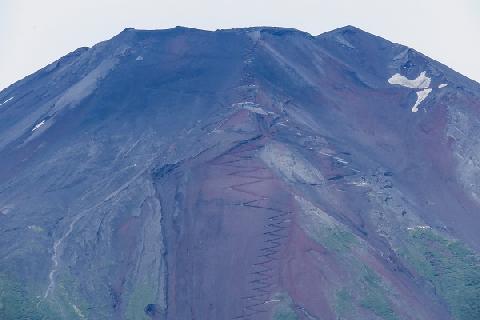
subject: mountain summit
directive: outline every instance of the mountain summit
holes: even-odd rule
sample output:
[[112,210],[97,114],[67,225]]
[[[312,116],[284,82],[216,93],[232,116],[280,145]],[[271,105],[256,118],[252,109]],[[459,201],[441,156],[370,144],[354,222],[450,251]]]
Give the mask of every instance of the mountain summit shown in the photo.
[[0,92],[0,319],[15,319],[300,320],[369,319],[480,320],[480,85],[412,49],[349,26],[316,36],[293,29],[263,27],[211,31],[183,28],[153,31],[126,29],[118,35],[91,48],[81,48]]

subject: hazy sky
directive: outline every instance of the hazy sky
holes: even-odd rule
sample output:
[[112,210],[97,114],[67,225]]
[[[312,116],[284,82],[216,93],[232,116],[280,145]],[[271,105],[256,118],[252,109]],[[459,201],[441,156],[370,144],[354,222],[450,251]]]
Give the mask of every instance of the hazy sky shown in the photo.
[[74,0],[0,0],[0,89],[5,87],[79,47],[92,45],[115,35],[126,27],[149,29],[162,29],[179,25],[212,30],[220,28],[242,27],[262,25],[292,27],[309,32],[314,35],[339,27],[350,24],[393,41],[410,46],[480,82],[480,0],[261,0]]

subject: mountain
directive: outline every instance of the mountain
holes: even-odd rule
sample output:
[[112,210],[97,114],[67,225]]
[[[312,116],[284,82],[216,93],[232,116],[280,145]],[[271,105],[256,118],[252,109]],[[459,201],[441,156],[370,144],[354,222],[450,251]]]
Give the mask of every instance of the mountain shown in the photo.
[[126,29],[118,35],[91,48],[81,48],[0,92],[0,319],[17,319],[308,320],[350,319],[359,320],[443,319],[480,320],[480,93],[480,85],[416,51],[349,26],[316,36],[293,29],[263,27],[211,31],[183,28],[153,31]]

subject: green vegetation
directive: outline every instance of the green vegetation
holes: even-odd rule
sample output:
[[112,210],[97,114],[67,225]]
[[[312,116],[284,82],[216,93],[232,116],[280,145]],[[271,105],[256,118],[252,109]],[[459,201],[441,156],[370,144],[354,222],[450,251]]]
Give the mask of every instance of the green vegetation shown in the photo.
[[298,318],[294,311],[293,310],[290,306],[280,306],[275,312],[273,320],[297,320]]
[[460,242],[446,239],[430,229],[414,229],[409,232],[408,246],[403,254],[406,261],[423,277],[431,283],[437,293],[446,301],[453,316],[459,320],[476,320],[480,319],[480,258],[464,245]]
[[44,232],[44,229],[42,227],[35,225],[31,225],[27,227],[29,228],[29,229],[35,232],[40,233]]
[[371,312],[382,319],[389,320],[397,320],[398,318],[393,309],[388,290],[383,283],[380,277],[372,270],[364,265],[357,271],[357,278],[350,286],[340,289],[336,294],[335,309],[339,320],[340,319],[354,319],[359,315],[355,312],[359,308],[363,308]]
[[352,309],[353,305],[353,298],[346,288],[343,288],[336,293],[336,298],[335,309],[339,319],[344,319]]
[[361,280],[362,288],[360,304],[363,307],[371,311],[376,315],[383,319],[388,320],[394,320],[398,319],[393,310],[391,306],[386,288],[383,286],[382,281],[371,269],[365,267]]
[[55,320],[60,318],[43,304],[39,298],[30,296],[25,290],[23,286],[7,277],[6,275],[0,274],[0,319],[5,320]]
[[144,313],[145,306],[150,303],[154,303],[156,301],[155,290],[152,286],[150,286],[143,284],[145,285],[137,285],[131,294],[129,298],[128,304],[126,312],[126,320],[146,320],[151,319]]
[[336,253],[337,260],[349,271],[352,276],[350,284],[338,291],[333,302],[337,315],[341,319],[357,319],[359,309],[363,309],[373,314],[382,319],[389,320],[397,320],[398,318],[392,306],[391,296],[387,287],[379,276],[363,262],[359,258],[355,253],[362,248],[364,244],[348,227],[334,219],[325,212],[304,199],[298,198],[298,200],[303,209],[304,214],[302,221],[302,226],[310,237],[329,250]]
[[81,297],[79,286],[75,278],[66,273],[57,274],[57,278],[55,290],[52,292],[54,304],[51,305],[56,307],[65,319],[88,319],[88,305]]
[[337,221],[322,210],[316,207],[305,199],[297,198],[303,210],[302,221],[302,226],[309,236],[315,241],[329,250],[340,253],[349,252],[354,246],[358,245],[358,240],[354,234],[345,226]]
[[298,320],[298,317],[292,307],[292,299],[287,295],[289,294],[275,294],[274,299],[280,300],[279,304],[275,307],[274,311],[273,320]]
[[322,243],[327,249],[338,252],[348,251],[352,249],[352,247],[356,244],[356,240],[355,236],[350,231],[344,230],[337,226],[329,227],[323,228],[324,234],[322,241]]

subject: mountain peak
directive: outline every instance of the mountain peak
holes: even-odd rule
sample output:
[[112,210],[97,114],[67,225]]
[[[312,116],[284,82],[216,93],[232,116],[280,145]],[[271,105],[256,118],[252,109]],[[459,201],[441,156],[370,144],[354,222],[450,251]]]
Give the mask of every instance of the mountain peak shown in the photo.
[[330,31],[325,32],[318,35],[317,38],[321,39],[322,38],[330,38],[339,36],[352,37],[359,37],[372,38],[383,39],[379,37],[366,31],[355,26],[349,25],[346,26],[334,29]]
[[355,26],[351,25],[345,25],[347,26],[340,27],[327,32],[325,33],[333,33],[354,32],[365,32],[365,31]]
[[137,30],[130,27],[112,39],[72,53],[0,93],[0,319],[154,319],[158,320],[295,319],[426,319],[447,320],[480,319],[480,145],[480,86],[474,84],[464,91],[465,81],[443,66],[407,48],[347,25],[316,37],[292,28],[259,27],[209,31],[180,27],[163,30]]

